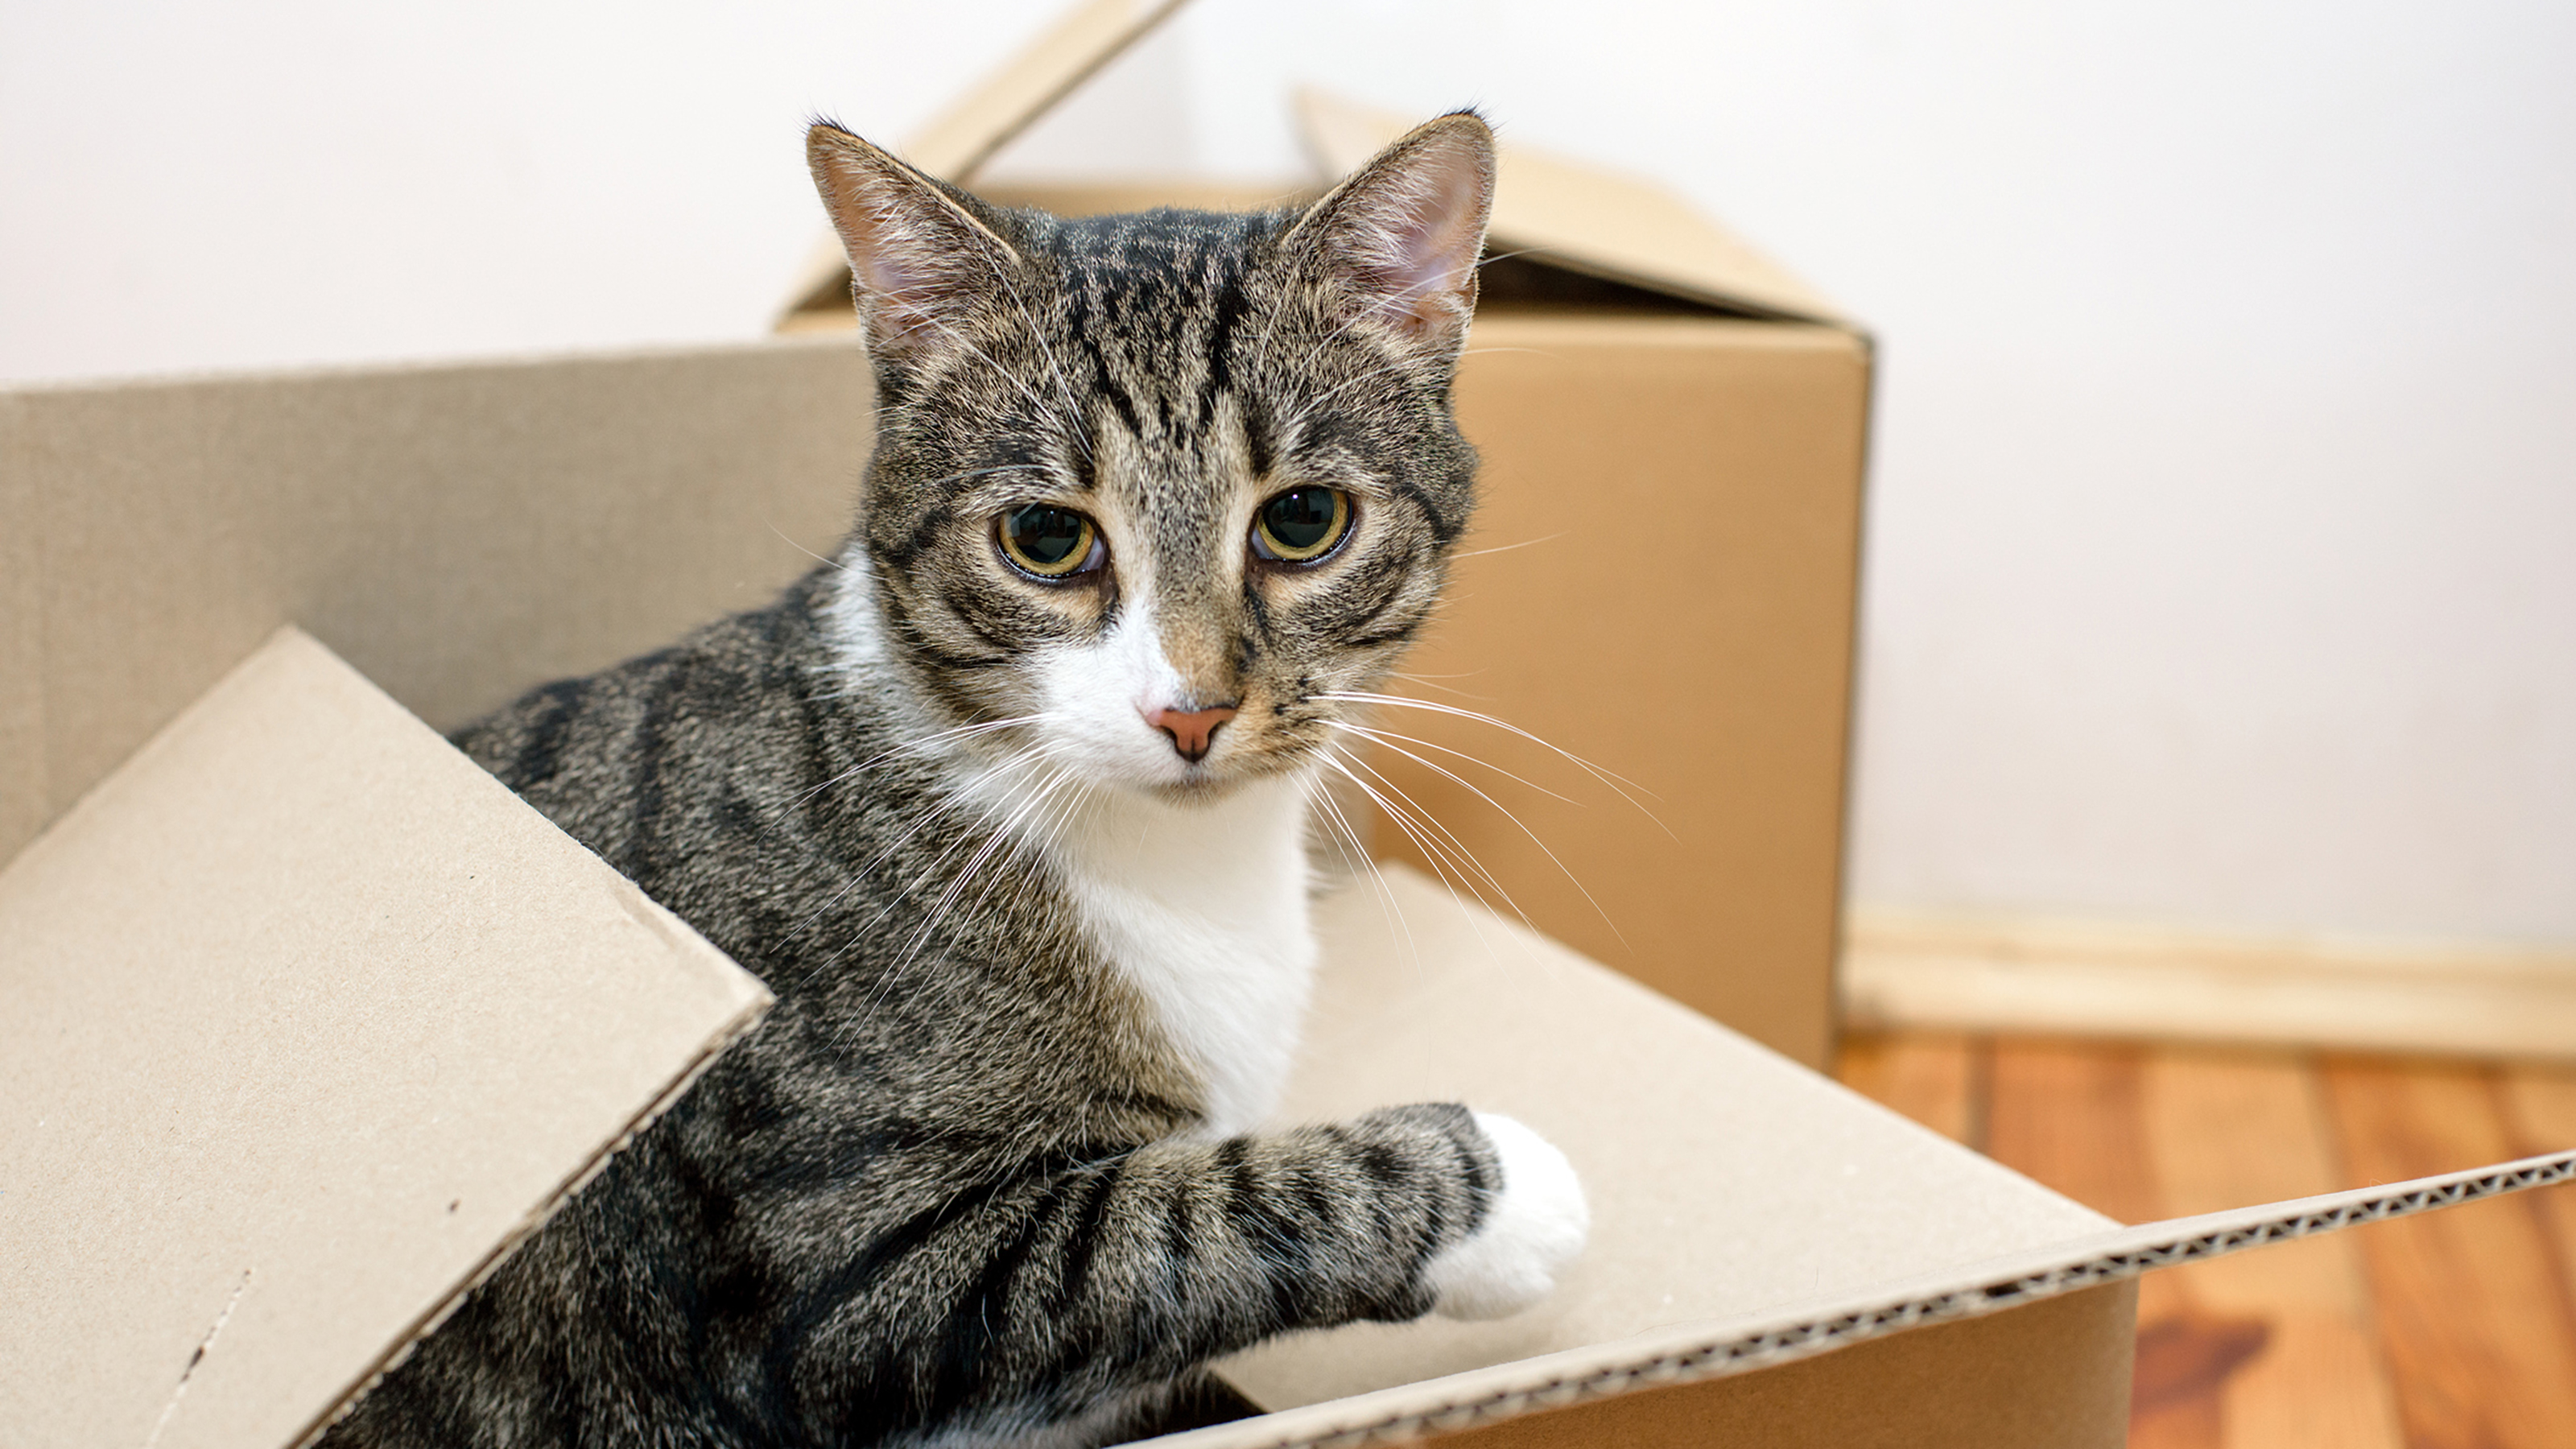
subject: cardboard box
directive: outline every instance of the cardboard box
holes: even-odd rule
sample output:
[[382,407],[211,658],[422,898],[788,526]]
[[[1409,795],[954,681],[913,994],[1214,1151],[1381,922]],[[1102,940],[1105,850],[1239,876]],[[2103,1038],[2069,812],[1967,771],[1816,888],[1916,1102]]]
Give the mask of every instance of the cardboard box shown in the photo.
[[[308,1441],[757,1016],[766,994],[729,963],[301,632],[283,629],[0,872],[0,1297],[0,1420],[13,1444],[290,1445]],[[1351,1443],[1478,1430],[1492,1443],[2117,1445],[2125,1434],[2133,1275],[2153,1266],[2576,1176],[2576,1155],[2126,1230],[1394,865],[1381,896],[1355,887],[1329,902],[1313,1028],[1283,1119],[1313,1119],[1392,1100],[1462,1098],[1522,1116],[1565,1147],[1597,1208],[1594,1245],[1539,1310],[1494,1324],[1365,1325],[1279,1341],[1221,1366],[1264,1414],[1185,1435],[1210,1449]]]
[[[1377,847],[1813,1067],[1830,1054],[1861,507],[1872,370],[1869,337],[1811,288],[1663,190],[1510,145],[1507,116],[1482,297],[1455,391],[1460,425],[1483,456],[1480,511],[1439,620],[1411,655],[1399,691],[1434,707],[1383,709],[1377,726],[1405,738],[1373,751],[1374,788],[1427,823],[1378,821]],[[905,148],[916,165],[969,186],[1002,146],[1177,7],[1102,0],[1076,10]],[[1217,188],[1144,179],[1128,185],[978,186],[995,200],[1082,215],[1159,206],[1275,206],[1305,183]],[[1298,106],[1306,136],[1330,176],[1352,169],[1416,122],[1308,94]],[[852,329],[845,262],[827,239],[791,292],[783,332]]]
[[[754,1017],[758,988],[422,727],[451,728],[543,679],[600,668],[726,609],[758,604],[838,540],[868,446],[866,367],[847,337],[621,356],[0,391],[0,1025],[0,1439],[14,1445],[292,1445],[310,1437]],[[1270,1414],[1196,1431],[1193,1442],[1232,1449],[1463,1434],[1462,1443],[2116,1445],[2124,1431],[2133,1276],[2152,1267],[2576,1175],[2576,1152],[2417,1183],[2125,1230],[1398,866],[1328,904],[1324,976],[1287,1119],[1432,1096],[1518,1113],[1561,1143],[1586,1176],[1599,1220],[1592,1248],[1548,1305],[1504,1323],[1364,1327],[1277,1343],[1224,1368]],[[1595,327],[1642,355],[1625,321],[1565,318],[1565,349]],[[1742,328],[1786,351],[1844,345]],[[1738,365],[1685,336],[1713,376]],[[1839,744],[1807,745],[1838,782]]]

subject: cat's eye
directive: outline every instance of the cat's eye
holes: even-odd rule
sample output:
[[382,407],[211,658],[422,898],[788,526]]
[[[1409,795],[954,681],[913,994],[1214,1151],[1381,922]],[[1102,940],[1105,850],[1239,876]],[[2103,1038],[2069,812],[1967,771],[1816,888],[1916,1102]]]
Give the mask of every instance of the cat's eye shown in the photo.
[[996,523],[1000,546],[1008,561],[1021,571],[1046,580],[1068,579],[1096,568],[1105,560],[1105,548],[1091,519],[1080,513],[1051,505],[1033,504],[1004,513]]
[[1307,487],[1288,490],[1267,500],[1257,512],[1251,542],[1256,556],[1277,562],[1304,563],[1321,559],[1340,543],[1349,530],[1353,510],[1348,495],[1329,488]]

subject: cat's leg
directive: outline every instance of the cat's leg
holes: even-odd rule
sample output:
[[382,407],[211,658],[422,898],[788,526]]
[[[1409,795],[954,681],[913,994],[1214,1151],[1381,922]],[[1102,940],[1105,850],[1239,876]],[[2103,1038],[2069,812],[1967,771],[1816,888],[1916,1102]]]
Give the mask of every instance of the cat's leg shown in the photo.
[[1217,1357],[1287,1331],[1365,1320],[1409,1320],[1436,1309],[1464,1317],[1492,1317],[1533,1303],[1582,1244],[1587,1221],[1580,1189],[1561,1155],[1525,1126],[1444,1104],[1382,1109],[1342,1123],[1212,1142],[1175,1138],[977,1191],[971,1212],[949,1207],[935,1225],[909,1224],[865,1252],[875,1269],[804,1345],[797,1377],[848,1412],[842,1429],[870,1439],[928,1432],[972,1438],[1025,1435],[1049,1424],[1114,1436],[1117,1415]]

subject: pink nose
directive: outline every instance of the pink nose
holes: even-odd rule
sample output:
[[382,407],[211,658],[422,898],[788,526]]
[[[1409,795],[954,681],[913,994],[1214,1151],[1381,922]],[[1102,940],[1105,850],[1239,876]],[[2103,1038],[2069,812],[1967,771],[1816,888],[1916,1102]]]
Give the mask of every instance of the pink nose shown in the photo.
[[1188,712],[1165,708],[1146,710],[1144,717],[1149,726],[1165,733],[1183,758],[1194,763],[1204,758],[1211,748],[1215,730],[1238,713],[1234,706],[1220,706],[1212,708]]

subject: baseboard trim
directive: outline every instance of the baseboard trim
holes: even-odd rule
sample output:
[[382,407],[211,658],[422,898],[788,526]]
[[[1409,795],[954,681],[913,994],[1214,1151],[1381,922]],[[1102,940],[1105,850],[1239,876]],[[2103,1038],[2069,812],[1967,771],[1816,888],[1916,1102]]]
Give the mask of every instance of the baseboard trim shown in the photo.
[[1861,907],[1846,919],[1841,988],[1846,1024],[1866,1028],[1932,1028],[2356,1048],[2385,1051],[2576,1059],[2576,953],[2204,935],[2063,920],[1935,917]]

